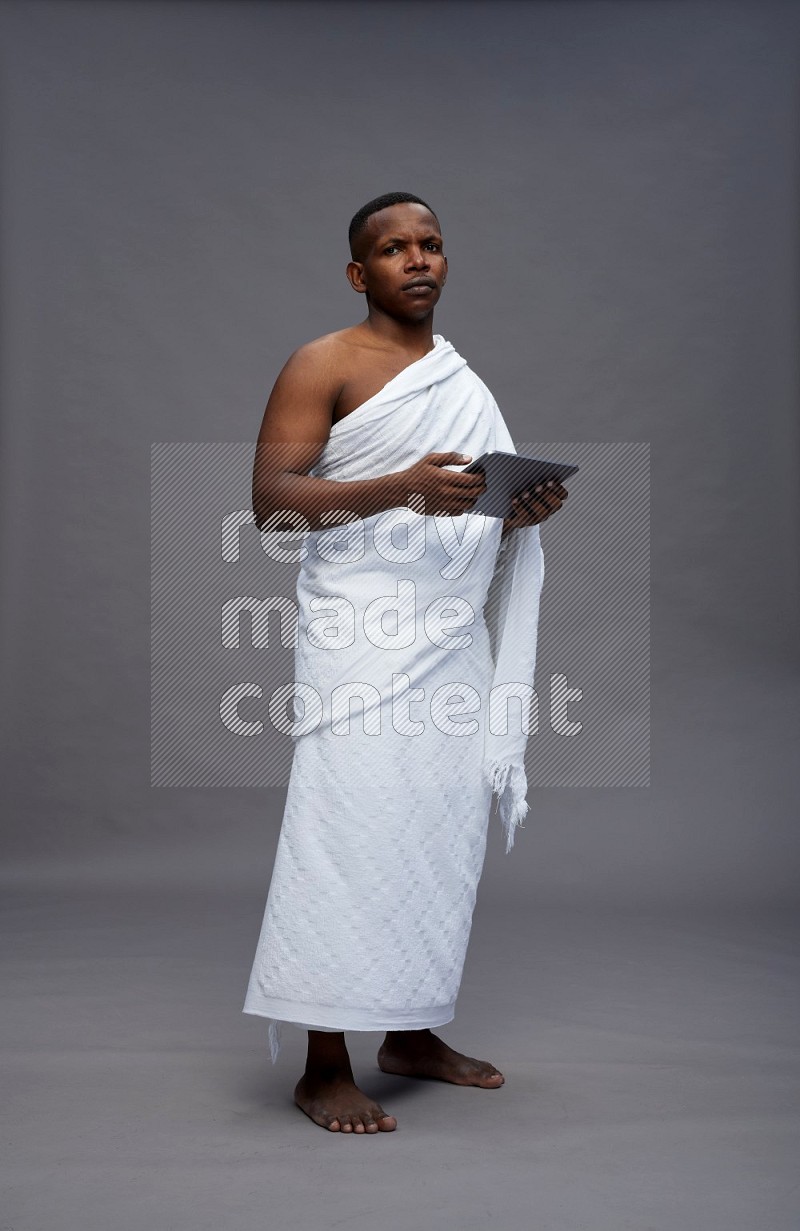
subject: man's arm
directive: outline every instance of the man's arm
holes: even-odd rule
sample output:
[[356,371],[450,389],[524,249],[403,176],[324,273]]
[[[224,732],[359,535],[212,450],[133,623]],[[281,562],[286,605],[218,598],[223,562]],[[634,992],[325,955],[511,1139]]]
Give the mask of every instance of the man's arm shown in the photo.
[[[312,531],[353,520],[353,513],[363,518],[404,503],[407,495],[400,472],[347,483],[308,476],[329,438],[334,407],[342,388],[343,378],[335,344],[326,339],[320,339],[301,348],[292,355],[278,377],[267,404],[256,447],[253,477],[253,507],[259,529],[269,520],[271,529],[297,523],[275,516],[286,510],[302,515]],[[323,513],[331,514],[323,521]]]

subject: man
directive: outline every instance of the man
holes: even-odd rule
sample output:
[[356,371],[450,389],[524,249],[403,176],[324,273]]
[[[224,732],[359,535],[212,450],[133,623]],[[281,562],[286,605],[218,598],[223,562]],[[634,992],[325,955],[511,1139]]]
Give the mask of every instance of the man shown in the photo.
[[[485,700],[503,662],[522,664],[531,684],[541,574],[538,523],[560,508],[568,493],[557,483],[519,494],[505,522],[469,513],[485,488],[484,476],[453,469],[490,448],[514,449],[490,392],[444,339],[433,333],[433,315],[448,274],[438,219],[428,205],[413,194],[389,193],[362,206],[351,222],[348,281],[367,301],[366,320],[303,346],[289,358],[269,397],[256,448],[252,497],[257,524],[265,533],[302,519],[311,544],[298,580],[301,626],[295,669],[316,687],[330,685],[331,703],[323,724],[300,726],[272,883],[244,1010],[270,1018],[273,1061],[277,1055],[277,1024],[285,1020],[308,1029],[307,1067],[294,1092],[295,1102],[314,1122],[332,1131],[367,1133],[394,1130],[397,1121],[356,1085],[345,1042],[345,1029],[387,1031],[377,1059],[382,1071],[492,1089],[505,1081],[494,1065],[460,1054],[430,1031],[452,1018],[483,859],[492,788],[502,800],[509,843],[526,806],[519,740],[512,755],[507,735],[490,736],[471,714]],[[484,618],[501,551],[514,541],[513,581],[506,580],[498,632]],[[364,727],[353,734],[336,709],[337,689],[361,689]],[[351,612],[350,636],[334,640],[319,611]],[[398,638],[406,597],[428,601],[410,617],[422,640]],[[431,532],[419,552],[399,549],[392,528],[404,528],[408,546],[420,530]],[[456,638],[444,619],[456,609],[473,629]],[[429,696],[430,722],[411,716],[411,706]],[[396,608],[398,633],[385,630],[385,605]],[[461,702],[464,725],[452,719],[451,701]],[[356,533],[342,549],[331,537]],[[514,691],[507,665],[501,689]],[[374,535],[366,551],[364,530]]]

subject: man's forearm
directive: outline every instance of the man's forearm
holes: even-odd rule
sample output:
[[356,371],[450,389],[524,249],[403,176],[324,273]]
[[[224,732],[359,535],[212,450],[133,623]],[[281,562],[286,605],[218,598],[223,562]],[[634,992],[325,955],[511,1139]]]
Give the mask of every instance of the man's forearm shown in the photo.
[[401,471],[369,479],[344,482],[285,472],[271,479],[268,495],[254,494],[254,510],[259,530],[268,522],[270,530],[279,530],[288,526],[297,526],[299,517],[303,517],[312,531],[352,521],[357,517],[366,518],[381,511],[406,505],[409,493]]

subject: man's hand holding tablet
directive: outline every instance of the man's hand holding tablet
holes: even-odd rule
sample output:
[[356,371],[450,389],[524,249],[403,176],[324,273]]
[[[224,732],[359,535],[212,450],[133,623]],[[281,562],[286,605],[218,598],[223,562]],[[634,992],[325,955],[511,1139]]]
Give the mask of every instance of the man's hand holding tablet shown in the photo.
[[568,493],[562,481],[579,469],[573,464],[494,451],[490,451],[470,463],[463,471],[471,473],[483,472],[487,487],[473,507],[473,511],[503,518],[503,535],[513,529],[539,524],[561,508]]
[[556,480],[551,479],[542,484],[537,484],[532,492],[526,489],[518,496],[512,497],[513,513],[503,520],[503,536],[509,531],[520,527],[534,525],[548,518],[561,507],[568,494],[567,490]]

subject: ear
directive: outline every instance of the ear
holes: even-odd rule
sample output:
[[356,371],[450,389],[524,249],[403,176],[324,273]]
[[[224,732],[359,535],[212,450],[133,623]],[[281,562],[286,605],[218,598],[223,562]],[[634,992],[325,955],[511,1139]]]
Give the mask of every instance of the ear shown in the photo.
[[346,276],[352,288],[359,293],[366,293],[366,287],[363,274],[364,268],[363,263],[352,261],[346,265]]
[[444,275],[442,279],[442,285],[444,285],[446,281],[448,269],[447,257],[444,257]]

